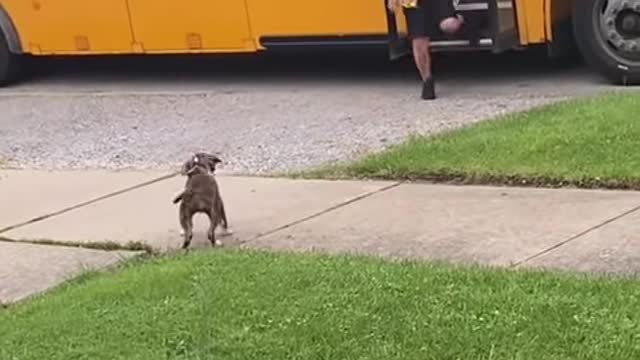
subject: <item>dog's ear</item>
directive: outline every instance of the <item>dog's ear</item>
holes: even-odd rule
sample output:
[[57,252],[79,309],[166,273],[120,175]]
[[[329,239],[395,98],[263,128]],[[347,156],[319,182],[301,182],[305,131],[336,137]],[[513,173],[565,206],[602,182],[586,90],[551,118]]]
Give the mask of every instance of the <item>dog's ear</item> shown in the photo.
[[222,163],[222,160],[218,157],[215,155],[207,154],[206,156],[209,166],[210,170],[212,173],[215,172],[217,164]]
[[190,170],[195,166],[193,158],[189,158],[188,160],[184,162],[180,172],[182,174],[180,175],[186,176]]

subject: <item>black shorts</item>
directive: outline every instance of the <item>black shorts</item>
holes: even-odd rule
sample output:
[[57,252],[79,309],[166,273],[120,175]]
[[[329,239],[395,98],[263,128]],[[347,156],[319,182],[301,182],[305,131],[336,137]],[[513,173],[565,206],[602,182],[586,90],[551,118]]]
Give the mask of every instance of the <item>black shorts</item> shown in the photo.
[[408,33],[410,37],[433,37],[442,34],[439,26],[441,21],[447,18],[455,15],[455,11],[452,0],[418,0],[418,8],[403,8],[406,20]]

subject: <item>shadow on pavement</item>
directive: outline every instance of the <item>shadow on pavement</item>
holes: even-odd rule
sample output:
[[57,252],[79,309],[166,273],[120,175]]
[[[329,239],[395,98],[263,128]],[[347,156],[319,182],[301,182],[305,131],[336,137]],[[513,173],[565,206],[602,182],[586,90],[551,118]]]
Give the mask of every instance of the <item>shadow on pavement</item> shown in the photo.
[[[155,80],[169,83],[176,82],[206,82],[217,81],[249,82],[262,81],[275,82],[310,81],[359,82],[416,78],[416,72],[409,56],[394,62],[388,60],[386,49],[312,51],[295,51],[240,55],[126,56],[81,57],[28,59],[28,77],[22,83],[35,83],[51,80],[61,80],[74,82],[93,81],[119,82],[144,81]],[[560,61],[547,58],[544,49],[529,49],[524,51],[495,55],[488,53],[469,53],[435,54],[434,71],[441,80],[460,80],[472,77],[480,81],[484,79],[501,80],[535,76],[541,73],[551,75],[584,70],[584,65],[578,61]]]

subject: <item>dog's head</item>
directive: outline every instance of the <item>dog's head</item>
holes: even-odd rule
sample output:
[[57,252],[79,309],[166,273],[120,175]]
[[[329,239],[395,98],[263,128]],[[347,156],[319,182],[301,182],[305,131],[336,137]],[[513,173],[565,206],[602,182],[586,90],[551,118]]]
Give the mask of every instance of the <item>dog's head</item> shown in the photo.
[[222,163],[222,161],[217,156],[202,152],[196,153],[189,159],[183,164],[181,171],[181,175],[190,175],[195,172],[202,171],[213,174],[215,172],[217,164]]

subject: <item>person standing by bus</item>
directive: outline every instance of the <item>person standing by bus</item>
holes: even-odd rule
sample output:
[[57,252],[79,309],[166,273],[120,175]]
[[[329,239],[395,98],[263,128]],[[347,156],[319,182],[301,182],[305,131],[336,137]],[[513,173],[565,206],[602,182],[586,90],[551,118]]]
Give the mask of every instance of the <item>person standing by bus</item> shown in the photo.
[[430,39],[441,33],[449,35],[455,34],[461,31],[464,25],[464,18],[460,15],[455,13],[452,0],[388,0],[387,5],[390,11],[395,11],[396,7],[402,6],[407,25],[408,33],[412,43],[412,50],[415,64],[420,74],[423,84],[421,98],[427,100],[435,99],[435,88],[431,70],[430,43]]

